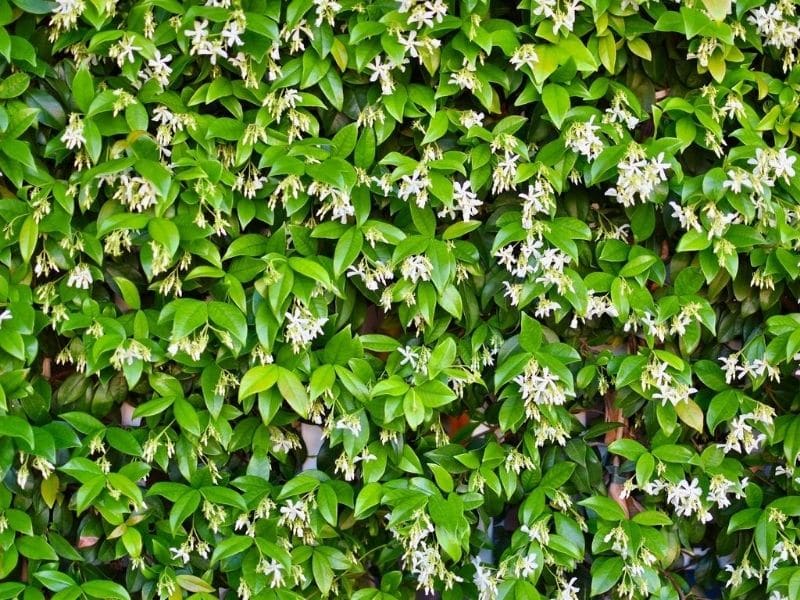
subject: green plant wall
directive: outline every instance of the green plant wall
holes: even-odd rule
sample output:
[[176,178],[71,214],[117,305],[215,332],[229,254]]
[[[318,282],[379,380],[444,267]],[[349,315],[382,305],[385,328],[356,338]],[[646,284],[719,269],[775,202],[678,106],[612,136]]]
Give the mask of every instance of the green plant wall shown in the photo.
[[800,133],[800,7],[795,0],[290,0],[0,0],[0,576],[0,600],[153,599],[586,599],[800,598],[798,460],[800,449],[800,183],[797,140]]

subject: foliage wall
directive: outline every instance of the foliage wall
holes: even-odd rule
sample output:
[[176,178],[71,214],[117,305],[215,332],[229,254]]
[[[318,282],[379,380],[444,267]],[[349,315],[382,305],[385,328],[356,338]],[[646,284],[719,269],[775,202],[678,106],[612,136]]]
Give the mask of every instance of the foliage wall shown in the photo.
[[800,598],[799,478],[800,242],[798,4],[793,0],[521,0],[134,0],[0,0],[0,599],[269,598],[555,598]]

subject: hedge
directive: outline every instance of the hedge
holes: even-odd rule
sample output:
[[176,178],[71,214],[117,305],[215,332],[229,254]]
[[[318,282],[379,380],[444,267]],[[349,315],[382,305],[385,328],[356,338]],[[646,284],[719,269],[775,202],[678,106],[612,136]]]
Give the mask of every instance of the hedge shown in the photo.
[[796,0],[206,0],[0,0],[0,559],[0,599],[409,599],[760,598],[800,599],[800,394],[800,165],[796,165],[800,122],[800,22]]

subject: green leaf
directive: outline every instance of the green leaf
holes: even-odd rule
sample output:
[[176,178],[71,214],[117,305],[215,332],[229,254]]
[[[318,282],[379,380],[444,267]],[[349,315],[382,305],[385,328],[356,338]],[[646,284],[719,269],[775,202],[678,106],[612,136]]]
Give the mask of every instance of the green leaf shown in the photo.
[[279,368],[275,365],[263,365],[254,367],[248,370],[242,378],[239,389],[239,399],[240,401],[250,396],[267,390],[278,382]]
[[328,289],[331,285],[330,276],[326,270],[318,263],[313,260],[299,257],[290,257],[289,263],[293,271],[298,274],[303,276],[312,278],[322,284]]
[[82,584],[81,588],[86,595],[92,598],[122,600],[130,600],[130,596],[124,587],[114,582],[105,580],[91,580]]
[[412,429],[416,429],[423,421],[425,416],[425,405],[424,405],[421,397],[416,393],[415,389],[409,389],[407,393],[404,395],[403,404],[403,409],[407,422]]
[[180,234],[176,225],[172,222],[166,219],[160,218],[156,218],[149,221],[148,226],[148,231],[153,239],[169,250],[170,256],[174,256],[178,249],[180,241]]
[[362,519],[372,513],[374,508],[379,504],[382,496],[382,487],[380,483],[368,483],[360,491],[356,500],[354,512],[354,518],[358,520]]
[[191,404],[181,397],[177,397],[173,404],[173,410],[175,418],[182,429],[196,436],[202,435],[202,430],[197,412]]
[[707,235],[702,232],[698,232],[694,230],[690,230],[683,235],[677,247],[678,252],[698,251],[703,250],[711,245],[711,241]]
[[0,82],[0,99],[8,99],[15,98],[23,94],[28,88],[30,84],[30,77],[24,72],[19,71],[8,76]]
[[732,515],[728,523],[727,534],[742,530],[754,529],[764,511],[760,508],[754,507],[749,508],[745,508],[736,512]]
[[308,474],[300,474],[289,480],[282,488],[278,498],[279,500],[290,497],[296,496],[310,492],[316,489],[320,486],[320,481]]
[[245,316],[238,308],[230,304],[216,301],[212,301],[207,305],[208,315],[212,323],[231,334],[237,340],[242,344],[246,343],[248,330],[247,323]]
[[590,592],[591,596],[596,596],[605,593],[615,585],[621,577],[624,565],[624,561],[619,557],[600,557],[592,564],[591,571],[591,588]]
[[183,522],[196,511],[199,506],[202,499],[200,493],[196,490],[190,489],[176,500],[170,512],[169,520],[170,526],[170,530],[175,534]]
[[201,301],[190,299],[177,300],[172,303],[175,308],[175,313],[172,332],[172,339],[177,341],[186,337],[200,327],[206,324],[208,319],[208,311],[206,303]]
[[312,556],[312,573],[316,584],[323,595],[327,595],[332,587],[334,574],[333,570],[327,557],[317,550]]
[[57,592],[75,585],[77,583],[69,576],[53,570],[37,570],[33,575],[36,579],[44,585],[48,590]]
[[297,375],[291,371],[282,367],[278,367],[277,385],[282,396],[297,414],[304,418],[308,418],[308,413],[311,407],[311,400],[304,386]]
[[447,131],[449,123],[449,120],[445,111],[439,111],[433,116],[422,141],[423,145],[431,143],[442,137]]
[[439,299],[439,304],[448,314],[457,319],[462,318],[463,308],[463,301],[461,295],[455,285],[451,284],[447,284],[444,288]]
[[629,385],[640,380],[644,368],[648,361],[647,356],[638,355],[626,357],[621,364],[615,378],[615,386],[619,389]]
[[57,561],[59,557],[47,541],[44,536],[20,536],[15,542],[17,551],[25,557],[32,560],[36,560]]
[[685,464],[689,463],[693,456],[693,452],[684,446],[681,446],[673,444],[669,444],[656,447],[652,453],[655,457],[663,461],[672,463]]
[[94,83],[88,68],[82,67],[75,74],[72,84],[72,89],[74,100],[81,112],[88,113],[91,105],[95,97]]
[[356,227],[352,227],[345,232],[336,244],[333,261],[334,276],[337,278],[341,276],[360,254],[363,244],[364,237],[360,230]]
[[0,600],[10,600],[18,597],[26,588],[25,584],[13,582],[7,582],[3,583],[0,583]]
[[707,412],[707,418],[709,431],[713,433],[719,424],[730,420],[736,415],[739,409],[741,392],[737,390],[726,390],[715,395],[710,402]]
[[101,474],[90,478],[78,489],[76,497],[76,508],[79,514],[87,509],[106,487],[106,477]]
[[614,72],[616,64],[616,42],[612,33],[609,30],[606,34],[598,38],[598,47],[599,57],[604,67],[610,72]]
[[186,574],[180,574],[176,576],[176,581],[181,588],[189,592],[196,593],[206,592],[207,593],[212,592],[216,589],[197,576]]
[[141,302],[137,287],[129,280],[121,276],[112,277],[120,291],[123,301],[132,309],[137,310],[141,308]]
[[577,502],[581,505],[594,511],[602,519],[610,521],[618,521],[626,519],[625,513],[618,503],[606,496],[593,496]]
[[322,484],[319,488],[316,495],[317,503],[320,513],[327,522],[334,527],[336,527],[338,518],[338,508],[337,510],[338,501],[336,493],[332,485],[328,484]]
[[428,381],[416,387],[412,391],[423,405],[430,408],[437,408],[448,404],[456,400],[456,394],[448,386],[441,382],[436,380],[432,381]]
[[545,107],[554,125],[560,129],[563,122],[571,106],[569,93],[560,85],[554,83],[550,83],[544,86],[542,93],[542,99]]
[[636,55],[642,58],[646,61],[652,61],[652,53],[650,47],[644,39],[640,38],[634,38],[627,41],[627,44],[629,49]]
[[56,7],[56,3],[44,0],[13,0],[13,3],[24,11],[28,13],[41,15],[50,13],[54,11]]
[[623,438],[612,442],[608,447],[609,452],[623,456],[628,459],[635,461],[643,454],[647,452],[647,449],[640,443],[632,439]]
[[19,244],[21,257],[27,265],[34,252],[38,239],[38,225],[32,215],[28,215],[23,222],[19,235]]
[[632,259],[623,266],[619,273],[619,277],[634,277],[647,271],[659,260],[656,256],[649,254],[645,254],[636,257]]
[[142,493],[138,486],[126,476],[120,473],[109,473],[107,476],[107,481],[110,488],[120,492],[129,499],[138,505],[142,505]]
[[655,510],[645,510],[633,516],[632,521],[643,525],[652,526],[668,526],[673,524],[673,521],[663,512]]
[[253,538],[247,536],[233,535],[220,542],[216,547],[211,557],[211,565],[213,566],[220,561],[242,553],[253,545]]
[[717,21],[723,21],[727,15],[731,13],[732,0],[702,0],[711,18]]
[[33,430],[27,421],[19,417],[10,415],[0,415],[0,437],[12,437],[17,439],[24,443],[25,450],[29,451],[33,451],[35,442]]
[[675,412],[682,421],[700,433],[704,432],[703,431],[704,416],[702,410],[695,401],[688,399],[675,405]]

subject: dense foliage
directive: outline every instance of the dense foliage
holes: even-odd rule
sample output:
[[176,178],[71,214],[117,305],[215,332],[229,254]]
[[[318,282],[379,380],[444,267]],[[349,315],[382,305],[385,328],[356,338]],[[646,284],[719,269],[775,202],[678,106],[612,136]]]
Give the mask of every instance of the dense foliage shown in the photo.
[[0,0],[0,544],[0,599],[303,598],[403,599],[416,597],[573,600],[595,596],[675,600],[721,593],[730,598],[800,599],[800,395],[800,180],[796,144],[800,131],[800,27],[795,0],[521,0],[130,0]]

